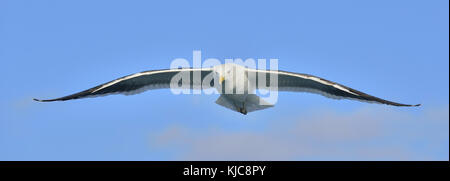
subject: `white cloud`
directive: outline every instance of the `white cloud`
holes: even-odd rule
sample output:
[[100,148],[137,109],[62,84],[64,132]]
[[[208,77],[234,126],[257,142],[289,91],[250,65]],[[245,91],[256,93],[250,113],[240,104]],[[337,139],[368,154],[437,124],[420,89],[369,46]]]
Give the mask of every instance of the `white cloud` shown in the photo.
[[[444,106],[408,112],[401,109],[379,109],[373,110],[373,107],[358,110],[351,113],[338,113],[334,111],[324,110],[314,112],[281,120],[273,120],[268,128],[262,131],[229,131],[222,129],[196,130],[185,128],[181,125],[170,127],[154,136],[153,145],[161,149],[173,149],[182,150],[175,159],[180,160],[417,160],[446,159],[433,154],[439,149],[448,155],[448,128],[449,116],[448,105]],[[416,145],[426,143],[426,149]]]

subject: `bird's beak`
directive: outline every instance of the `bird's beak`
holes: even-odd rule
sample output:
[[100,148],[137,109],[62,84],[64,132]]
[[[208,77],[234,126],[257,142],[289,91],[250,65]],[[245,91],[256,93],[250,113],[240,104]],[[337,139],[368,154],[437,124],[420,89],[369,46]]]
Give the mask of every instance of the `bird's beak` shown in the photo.
[[225,79],[224,76],[220,76],[219,81],[220,84],[222,84]]

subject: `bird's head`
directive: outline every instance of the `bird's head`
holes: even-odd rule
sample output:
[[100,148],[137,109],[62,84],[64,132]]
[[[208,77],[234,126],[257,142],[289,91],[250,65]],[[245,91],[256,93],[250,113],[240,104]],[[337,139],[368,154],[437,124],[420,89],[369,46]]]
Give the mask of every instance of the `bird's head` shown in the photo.
[[215,66],[214,73],[215,71],[214,77],[217,81],[218,80],[219,85],[222,85],[231,80],[232,80],[233,75],[232,74],[233,68],[233,64],[222,64],[224,65],[220,65],[216,67]]

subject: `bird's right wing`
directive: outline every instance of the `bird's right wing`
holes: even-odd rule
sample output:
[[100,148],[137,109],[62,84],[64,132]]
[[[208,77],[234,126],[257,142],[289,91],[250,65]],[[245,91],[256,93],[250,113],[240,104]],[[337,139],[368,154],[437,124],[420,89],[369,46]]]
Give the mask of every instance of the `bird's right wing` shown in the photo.
[[[173,69],[159,70],[147,71],[134,74],[123,77],[97,86],[87,90],[70,95],[59,98],[45,100],[33,99],[41,102],[62,101],[91,97],[103,96],[113,94],[121,94],[130,95],[140,93],[147,90],[155,89],[170,88],[171,84],[176,87],[180,84],[186,80],[174,81],[179,79],[172,79],[176,76],[189,75],[190,79],[187,89],[201,89],[202,82],[208,75],[211,80],[212,78],[212,72],[213,72],[211,68],[185,68],[181,69]],[[195,78],[196,74],[200,76],[200,79]]]

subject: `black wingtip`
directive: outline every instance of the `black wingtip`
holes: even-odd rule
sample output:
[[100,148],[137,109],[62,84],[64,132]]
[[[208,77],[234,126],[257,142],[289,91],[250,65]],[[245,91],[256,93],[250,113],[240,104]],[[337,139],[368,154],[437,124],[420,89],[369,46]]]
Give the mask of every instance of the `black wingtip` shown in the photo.
[[420,104],[416,104],[414,105],[404,105],[402,106],[409,107],[417,107],[422,105]]
[[48,100],[44,100],[33,98],[34,101],[41,102],[48,102]]

